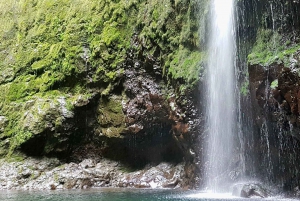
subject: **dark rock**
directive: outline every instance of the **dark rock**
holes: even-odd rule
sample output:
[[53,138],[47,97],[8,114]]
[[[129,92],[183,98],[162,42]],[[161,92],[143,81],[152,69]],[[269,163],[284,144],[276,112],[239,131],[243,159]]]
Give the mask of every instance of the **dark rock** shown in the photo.
[[[252,113],[254,122],[253,131],[253,157],[255,165],[256,176],[266,182],[270,182],[282,186],[286,190],[292,191],[297,186],[299,186],[299,175],[295,175],[294,172],[299,170],[299,155],[300,149],[299,144],[300,134],[300,78],[296,70],[287,67],[282,63],[275,63],[267,66],[255,65],[249,66],[249,70],[250,90],[252,106]],[[298,50],[294,55],[300,54]],[[271,83],[275,80],[275,85]],[[290,159],[295,157],[295,161]],[[300,58],[296,58],[298,62]]]
[[50,190],[56,190],[56,186],[53,184],[50,185]]
[[236,184],[233,188],[233,193],[231,193],[235,196],[247,198],[267,198],[269,195],[268,191],[260,184],[256,183],[250,183],[246,184]]

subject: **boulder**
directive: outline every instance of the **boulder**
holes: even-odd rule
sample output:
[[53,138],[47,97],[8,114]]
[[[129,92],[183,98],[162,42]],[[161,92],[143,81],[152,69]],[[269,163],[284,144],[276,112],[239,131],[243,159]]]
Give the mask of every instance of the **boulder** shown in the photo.
[[268,197],[270,193],[268,191],[265,187],[258,183],[247,183],[243,184],[236,184],[233,188],[233,196],[236,196],[246,198],[266,198]]

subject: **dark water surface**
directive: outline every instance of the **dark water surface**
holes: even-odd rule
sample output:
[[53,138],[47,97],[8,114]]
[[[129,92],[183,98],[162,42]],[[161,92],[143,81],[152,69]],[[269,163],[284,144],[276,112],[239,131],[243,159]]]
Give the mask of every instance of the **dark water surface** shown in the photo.
[[276,201],[283,200],[287,201],[292,199],[269,198],[267,199],[244,199],[231,197],[230,195],[224,194],[209,194],[201,193],[194,191],[185,191],[163,190],[149,190],[107,189],[94,189],[92,190],[88,190],[52,191],[0,191],[0,200],[3,201],[157,201],[155,200],[162,201],[215,201],[255,201],[272,200]]

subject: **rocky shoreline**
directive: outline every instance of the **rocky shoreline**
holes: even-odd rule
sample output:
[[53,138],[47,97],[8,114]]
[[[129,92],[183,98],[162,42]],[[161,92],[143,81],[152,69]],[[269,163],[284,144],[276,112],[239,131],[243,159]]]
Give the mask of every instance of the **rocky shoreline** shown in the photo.
[[181,179],[184,169],[182,163],[176,165],[168,163],[161,163],[155,166],[148,165],[143,170],[131,170],[119,162],[106,159],[101,159],[101,161],[97,161],[92,159],[86,159],[79,163],[62,163],[58,160],[54,158],[44,158],[40,159],[28,158],[22,162],[8,162],[1,159],[0,172],[0,190],[32,190],[81,189],[105,187],[152,188],[177,188],[181,187]]

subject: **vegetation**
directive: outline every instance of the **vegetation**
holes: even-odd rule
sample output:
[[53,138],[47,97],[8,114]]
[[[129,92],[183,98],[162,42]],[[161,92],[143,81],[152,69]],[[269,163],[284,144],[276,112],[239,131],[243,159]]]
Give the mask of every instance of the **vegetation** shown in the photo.
[[247,95],[249,92],[249,81],[247,80],[242,83],[240,91],[243,96],[247,96]]
[[253,65],[254,64],[260,64],[264,66],[267,66],[275,62],[278,63],[283,63],[287,66],[289,66],[290,62],[290,57],[300,49],[300,45],[292,42],[283,38],[282,37],[279,33],[270,29],[260,29],[257,34],[257,38],[254,47],[253,47],[251,52],[248,56],[248,62]]
[[[144,7],[144,12],[141,12],[139,17],[138,26],[140,28],[140,37],[146,40],[145,44],[150,53],[154,55],[157,54],[161,59],[163,70],[163,74],[168,77],[170,81],[179,81],[185,86],[180,88],[183,89],[193,88],[199,80],[205,59],[205,53],[201,41],[203,41],[205,36],[205,21],[208,10],[208,0],[199,1],[193,0],[178,0],[174,2],[167,0],[162,1],[154,0],[150,3],[146,3]],[[199,21],[202,21],[201,26],[199,26]]]
[[272,89],[276,89],[278,86],[278,79],[277,79],[273,81],[270,86],[271,88]]
[[101,132],[101,134],[106,136],[110,138],[113,137],[121,137],[120,134],[124,131],[125,127],[125,117],[123,113],[122,106],[122,100],[119,100],[118,97],[114,96],[115,97],[112,97],[108,100],[102,99],[101,101],[102,103],[98,109],[99,119],[98,117],[98,122],[101,126],[102,127]]
[[[8,122],[4,129],[0,129],[0,155],[11,154],[29,139],[49,128],[49,124],[56,128],[62,125],[64,121],[74,110],[74,104],[80,95],[86,99],[96,90],[109,99],[113,90],[118,84],[124,73],[124,63],[128,52],[133,50],[136,54],[142,52],[144,58],[151,56],[160,62],[164,76],[172,83],[180,82],[180,91],[195,87],[200,75],[205,56],[201,43],[204,37],[205,25],[204,21],[207,13],[208,0],[199,1],[195,0],[153,0],[149,1],[143,0],[26,0],[15,1],[9,0],[0,2],[0,39],[0,89],[2,93],[0,97],[0,116],[4,116]],[[108,107],[107,111],[102,108],[98,113],[110,120],[118,123],[118,125],[106,125],[109,130],[117,129],[116,134],[123,129],[123,114],[121,110],[116,111],[110,109],[111,101],[103,105]],[[203,21],[199,27],[199,18]],[[137,44],[132,40],[137,37]],[[65,100],[62,107],[61,100]],[[105,123],[101,119],[100,123]]]

